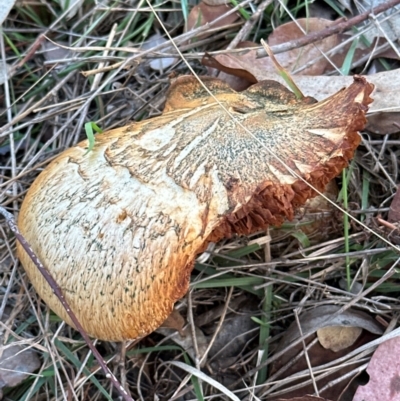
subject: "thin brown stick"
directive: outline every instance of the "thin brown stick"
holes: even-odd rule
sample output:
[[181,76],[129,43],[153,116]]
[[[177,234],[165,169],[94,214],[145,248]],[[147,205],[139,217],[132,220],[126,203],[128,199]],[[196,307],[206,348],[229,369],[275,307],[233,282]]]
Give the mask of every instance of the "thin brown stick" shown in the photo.
[[[371,14],[376,15],[389,9],[399,4],[400,4],[400,0],[393,0],[381,3],[380,5],[345,21],[342,20],[337,24],[325,29],[311,33],[295,40],[271,47],[272,53],[277,54],[282,53],[290,50],[299,48],[312,43],[316,42],[333,35],[342,32],[368,19]],[[259,58],[268,56],[264,49],[257,50],[257,57]]]
[[227,47],[226,49],[228,50],[236,48],[241,41],[246,40],[252,29],[262,15],[264,11],[272,2],[272,0],[264,0],[258,7],[255,13],[246,22],[238,33],[235,37]]
[[69,305],[64,296],[60,287],[48,271],[41,262],[31,247],[19,230],[16,223],[13,215],[4,208],[0,206],[0,214],[3,215],[9,227],[16,237],[25,251],[48,283],[59,300],[76,328],[82,336],[103,370],[106,376],[111,382],[122,398],[126,401],[135,401],[128,394],[121,385],[118,380],[108,367],[105,361],[102,357],[99,352],[93,344]]

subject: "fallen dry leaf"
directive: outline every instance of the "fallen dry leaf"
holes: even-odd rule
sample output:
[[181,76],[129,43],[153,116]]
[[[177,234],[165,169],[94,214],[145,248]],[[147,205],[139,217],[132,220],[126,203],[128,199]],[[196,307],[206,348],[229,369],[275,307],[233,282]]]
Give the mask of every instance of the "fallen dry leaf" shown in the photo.
[[358,327],[328,326],[317,330],[317,336],[320,343],[325,349],[329,349],[335,352],[345,349],[353,345],[358,338],[362,332],[362,328]]
[[[178,332],[174,329],[169,328],[165,327],[159,327],[156,332],[167,337],[185,350],[193,360],[196,360],[204,354],[207,349],[209,344],[209,340],[199,328],[195,326],[195,331],[196,347],[194,344],[194,338],[193,334],[192,329],[188,324],[184,329]],[[207,359],[204,359],[201,366],[203,366],[207,363]]]
[[[301,67],[311,61],[320,56],[325,52],[336,46],[339,42],[338,35],[333,35],[313,44],[305,46],[301,48],[278,54],[275,56],[282,67],[290,72]],[[302,18],[295,21],[291,21],[276,28],[268,38],[268,45],[273,46],[294,40],[305,35],[303,32],[309,33],[319,31],[337,23],[336,21],[332,21],[320,18]],[[301,75],[320,75],[324,74],[330,65],[329,61],[323,58],[314,63],[300,72]],[[266,57],[263,64],[265,72],[275,72],[275,67],[271,62],[270,58]]]
[[[400,93],[400,74],[398,69],[374,74],[368,76],[368,80],[375,85],[374,98],[374,102],[370,109],[370,113],[376,113],[381,112],[386,118],[388,113],[400,111],[400,103],[398,97],[398,93]],[[231,72],[238,70],[243,70],[252,75],[252,81],[275,80],[285,85],[285,81],[275,72],[269,72],[262,69],[263,62],[256,58],[256,50],[250,50],[246,53],[246,57],[235,57],[226,54],[218,56],[218,59],[209,55],[201,61],[206,65],[213,68],[217,68],[222,65],[231,67]],[[321,100],[331,95],[349,84],[352,80],[352,76],[315,76],[295,75],[293,79],[302,92],[318,100]],[[222,68],[221,71],[228,71]],[[219,77],[224,80],[223,76]]]
[[[2,392],[2,388],[7,387],[14,387],[18,385],[32,373],[39,369],[40,365],[40,361],[36,353],[31,349],[24,349],[27,347],[20,345],[9,345],[0,346],[0,399]],[[4,339],[0,338],[0,342]]]
[[[259,58],[256,57],[256,50],[251,50],[247,52],[231,54],[220,54],[213,57],[213,59],[205,57],[202,62],[209,67],[215,68],[228,74],[233,74],[246,80],[250,83],[254,83],[254,75],[252,71],[257,69],[262,71],[267,74],[276,74],[276,69],[274,64],[269,57]],[[281,66],[289,72],[302,67],[322,54],[338,44],[339,40],[337,35],[333,35],[312,45],[308,45],[301,48],[282,53],[276,55],[276,58]],[[321,30],[337,22],[318,18],[304,18],[284,24],[276,28],[268,38],[268,45],[272,46],[287,42],[298,38],[304,36],[303,30],[308,33]],[[301,75],[320,75],[324,73],[330,64],[324,57],[301,71]],[[238,48],[247,47],[253,47],[258,45],[250,42],[240,43]],[[253,64],[251,70],[246,67],[249,63]],[[225,80],[224,76],[219,78]]]
[[396,337],[381,344],[374,353],[368,365],[367,370],[369,377],[369,382],[364,386],[359,386],[353,399],[353,401],[400,401],[400,395],[400,337]]
[[[188,19],[186,26],[186,31],[189,31],[193,29],[197,28],[213,21],[227,13],[230,9],[229,5],[224,4],[218,5],[213,5],[207,4],[203,1],[197,5],[192,8],[189,14]],[[222,18],[217,22],[213,24],[213,28],[217,28],[232,24],[239,19],[239,13],[232,13]],[[196,37],[197,39],[206,37],[212,35],[212,33],[201,33]]]
[[[307,345],[316,338],[316,332],[322,328],[332,326],[357,327],[361,327],[365,329],[352,345],[347,348],[333,352],[332,350],[323,348],[319,341],[314,344],[308,352],[308,356],[312,367],[316,367],[338,359],[360,346],[376,338],[382,333],[382,328],[371,316],[364,312],[352,309],[350,309],[339,315],[334,317],[329,322],[329,317],[338,311],[341,307],[334,305],[325,305],[300,314],[299,318],[303,334],[308,333],[315,333],[309,335],[305,341]],[[293,322],[285,332],[283,337],[276,351],[277,352],[285,349],[284,355],[277,361],[273,363],[271,374],[272,375],[279,371],[279,376],[275,377],[274,380],[281,378],[287,379],[291,376],[301,371],[307,372],[308,366],[304,356],[292,363],[298,354],[303,351],[303,345],[290,346],[290,344],[300,336],[299,329],[296,322]],[[346,380],[338,381],[330,387],[325,389],[320,395],[336,401],[346,388],[352,377]],[[317,380],[317,387],[320,389],[329,383],[349,372],[357,366],[353,365],[345,366],[338,371],[334,371],[330,375]],[[312,384],[307,384],[302,387],[282,395],[271,398],[275,401],[280,398],[286,400],[290,400],[294,397],[315,393]],[[290,385],[301,383],[304,379],[300,380],[293,380]],[[280,386],[276,391],[283,391],[284,387]],[[291,365],[286,369],[281,369],[287,364]]]
[[186,321],[184,318],[177,309],[174,308],[171,313],[167,318],[162,324],[160,327],[169,329],[173,329],[178,332],[180,333],[186,323]]
[[367,121],[368,121],[366,129],[371,132],[383,135],[387,135],[400,132],[400,112],[377,112],[379,113],[374,113],[368,116]]
[[[400,111],[400,103],[398,97],[398,93],[400,93],[400,71],[398,69],[374,74],[368,76],[368,80],[375,85],[375,90],[373,94],[374,102],[370,109],[370,113],[381,111],[389,112]],[[352,76],[303,76],[299,75],[294,77],[295,82],[302,91],[315,98],[320,101],[327,96],[337,92],[341,88],[347,86],[352,80]],[[276,75],[271,75],[265,74],[261,71],[255,71],[257,80],[274,79],[284,84],[284,80]]]
[[[350,308],[339,315],[329,318],[329,317],[334,315],[340,308],[340,306],[334,305],[323,305],[305,312],[300,315],[300,320],[303,333],[310,332],[315,332],[321,328],[333,326],[350,327],[360,327],[374,334],[381,335],[383,331],[381,326],[368,314],[359,310]],[[298,328],[294,321],[286,331],[284,339],[279,348],[283,348],[288,345],[298,337],[299,333]]]

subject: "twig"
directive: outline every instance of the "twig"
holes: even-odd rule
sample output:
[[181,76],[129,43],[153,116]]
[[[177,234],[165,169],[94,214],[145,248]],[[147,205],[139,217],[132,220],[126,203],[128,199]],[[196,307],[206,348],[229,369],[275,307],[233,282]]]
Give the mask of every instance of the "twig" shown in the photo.
[[[271,47],[272,53],[277,54],[282,53],[290,50],[299,48],[304,46],[321,40],[325,38],[344,31],[364,21],[369,18],[371,14],[375,15],[385,11],[399,4],[400,0],[392,0],[390,1],[381,3],[380,5],[356,16],[346,21],[342,21],[328,28],[315,32],[309,34],[295,40]],[[257,50],[257,57],[259,58],[268,56],[264,49]]]
[[13,215],[4,208],[0,206],[0,214],[4,216],[6,222],[27,254],[48,283],[66,311],[71,320],[76,328],[80,333],[96,358],[99,364],[102,368],[106,376],[112,383],[118,392],[125,401],[134,401],[123,388],[117,379],[108,367],[99,352],[94,345],[71,309],[63,294],[61,289],[49,272],[41,262],[31,247],[19,230],[16,223]]
[[240,42],[246,39],[249,34],[254,26],[257,22],[264,11],[272,2],[272,0],[266,0],[260,4],[257,9],[251,17],[251,18],[247,20],[241,29],[235,37],[227,47],[226,50],[235,49]]
[[302,342],[304,353],[305,358],[307,363],[307,365],[312,382],[316,396],[320,397],[319,396],[319,393],[317,385],[315,379],[312,366],[310,360],[303,333],[300,321],[298,315],[298,308],[297,308],[295,309],[294,310],[294,314],[296,322],[298,326],[300,337],[302,338]]

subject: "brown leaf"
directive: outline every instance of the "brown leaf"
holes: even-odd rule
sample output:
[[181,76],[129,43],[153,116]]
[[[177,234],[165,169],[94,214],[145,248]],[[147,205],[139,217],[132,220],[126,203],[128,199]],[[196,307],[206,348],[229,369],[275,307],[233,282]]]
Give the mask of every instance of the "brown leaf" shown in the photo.
[[[0,395],[2,387],[14,387],[18,385],[32,373],[40,368],[40,361],[36,353],[31,349],[25,349],[25,347],[18,345],[8,345],[0,347]],[[2,342],[3,338],[0,339]]]
[[[308,353],[311,366],[316,367],[325,364],[343,356],[354,349],[372,340],[382,333],[382,329],[371,316],[364,312],[352,309],[348,309],[344,313],[329,319],[327,319],[341,308],[335,305],[325,305],[311,310],[301,314],[299,318],[303,334],[316,331],[330,326],[355,327],[361,327],[369,331],[364,331],[350,347],[333,352],[331,349],[326,349],[318,342],[312,346]],[[299,329],[296,322],[293,322],[285,332],[283,337],[277,349],[277,352],[285,349],[285,353],[278,361],[273,364],[271,374],[274,374],[295,358],[299,353],[303,351],[303,345],[290,346],[290,344],[300,336]],[[296,373],[307,369],[307,364],[306,360],[303,356],[286,369],[281,371],[277,379],[284,377],[286,379]],[[320,395],[336,401],[347,385],[351,378],[346,379],[348,380],[339,381],[334,385],[326,390]],[[329,382],[338,378],[355,368],[355,364],[344,367],[317,381],[318,388],[321,388]],[[283,396],[278,396],[272,399],[280,398],[289,400],[297,396],[309,394],[314,392],[312,384],[310,384],[296,390],[288,392]],[[306,338],[306,344],[309,344],[317,335],[312,334]],[[297,381],[291,381],[289,385],[301,382],[302,380]],[[285,388],[280,388],[277,390],[282,390]]]
[[[218,70],[245,80],[248,82],[248,85],[258,83],[257,79],[249,72],[243,68],[240,63],[240,59],[233,58],[228,55],[222,54],[216,57],[214,57],[206,53],[202,60],[202,64],[208,67],[217,69]],[[232,88],[236,90],[236,88]]]
[[[350,352],[367,343],[376,339],[376,335],[364,331],[353,345],[336,353],[330,350],[323,348],[318,341],[307,351],[310,363],[313,368],[332,362],[347,355]],[[303,350],[303,344],[298,344],[285,351],[285,354],[276,362],[274,362],[271,371],[271,375],[275,374],[282,369],[282,370],[275,380],[283,379],[288,380],[291,376],[303,371],[308,372],[308,365],[304,356],[297,359],[297,357]],[[321,378],[317,380],[317,387],[320,389],[333,380],[334,384],[325,389],[320,395],[332,400],[337,401],[346,388],[352,377],[348,377],[344,380],[337,380],[348,373],[352,370],[361,365],[361,363],[355,363],[331,372],[330,375]],[[288,391],[281,395],[274,397],[270,396],[269,400],[277,401],[278,399],[287,400],[293,399],[291,398],[314,393],[313,385],[310,383],[302,386],[292,391]],[[294,379],[287,383],[287,387],[304,383],[306,379]],[[314,333],[305,340],[306,345],[310,344],[316,337]],[[276,389],[282,392],[286,389],[283,385]],[[291,365],[284,370],[285,365]]]
[[368,121],[366,129],[374,133],[383,135],[387,135],[395,133],[400,132],[400,112],[377,112],[379,113],[374,113],[368,116],[367,121]]
[[[189,31],[204,25],[213,21],[222,16],[230,10],[229,6],[224,4],[222,5],[209,5],[204,2],[200,2],[199,4],[193,7],[189,14],[186,27],[186,31]],[[239,19],[239,13],[232,13],[222,18],[217,22],[213,24],[213,28],[217,28],[232,24]],[[203,33],[199,35],[198,34],[197,39],[201,37],[202,38],[212,35],[212,33]]]
[[[333,35],[311,45],[308,45],[301,48],[278,54],[275,56],[280,64],[289,72],[299,68],[323,54],[320,52],[325,52],[336,46],[339,42],[338,35]],[[304,18],[281,25],[274,30],[268,39],[268,44],[272,46],[291,41],[305,35],[301,28],[307,33],[319,31],[337,23],[336,21],[332,21],[320,18]],[[319,60],[300,72],[301,75],[322,75],[328,68],[331,64],[324,58]],[[274,67],[269,58],[265,58],[264,67],[264,72],[274,72]]]
[[186,322],[184,318],[177,309],[174,308],[171,313],[167,318],[162,324],[160,327],[173,329],[179,332],[181,332],[181,331],[184,326]]
[[[167,337],[185,350],[193,360],[197,359],[199,355],[203,355],[207,349],[209,344],[209,340],[199,328],[195,325],[195,335],[193,336],[192,328],[188,324],[184,329],[179,332],[173,329],[160,326],[156,331],[156,332]],[[203,366],[207,363],[207,359],[204,359],[201,366]],[[196,342],[196,347],[194,344],[194,338]]]
[[[232,74],[254,84],[254,78],[248,78],[249,74],[253,77],[255,76],[254,71],[258,70],[268,74],[276,74],[276,70],[274,65],[269,57],[259,58],[256,57],[256,49],[242,53],[228,54],[222,54],[214,56],[214,61],[209,57],[202,61],[204,65],[215,68],[228,74]],[[325,52],[338,44],[338,35],[333,35],[311,45],[275,55],[278,62],[289,72],[306,64],[321,54],[320,50]],[[304,34],[299,26],[308,33],[326,28],[336,22],[319,18],[309,18],[307,19],[301,19],[284,24],[275,29],[268,39],[268,46],[277,45],[304,36]],[[321,59],[302,71],[301,74],[306,75],[319,75],[324,73],[329,65],[329,62],[325,59]]]
[[[349,309],[338,315],[329,319],[327,317],[334,315],[341,307],[334,305],[324,305],[310,310],[300,315],[300,320],[303,332],[315,332],[321,328],[333,326],[350,327],[360,327],[370,332],[378,335],[382,334],[382,328],[371,316],[364,312],[356,309]],[[294,321],[285,333],[284,339],[279,348],[283,348],[288,345],[298,337],[298,328]]]
[[237,91],[242,91],[246,89],[251,85],[259,81],[258,80],[247,66],[247,56],[253,61],[253,65],[252,69],[263,68],[264,61],[255,58],[255,50],[247,50],[242,54],[222,54],[214,56],[207,54],[203,57],[201,63],[211,69],[215,69],[220,72],[219,79],[225,82],[233,89]]
[[353,401],[398,401],[400,398],[400,366],[399,362],[400,348],[400,336],[387,341],[380,345],[374,353],[371,360],[368,365],[367,370],[369,377],[369,382],[364,386],[359,386],[353,399]]
[[[400,109],[399,101],[400,85],[400,75],[399,70],[392,70],[369,75],[368,80],[374,84],[376,88],[374,95],[374,102],[369,113],[380,112],[380,118],[384,121],[388,121],[388,133],[400,131],[396,127],[398,115],[397,113]],[[232,74],[245,76],[242,73],[234,70],[244,70],[258,81],[271,79],[280,82],[285,85],[285,81],[275,72],[270,72],[264,68],[264,58],[256,59],[256,50],[250,50],[243,54],[236,55],[230,54],[218,55],[215,59],[219,63],[226,67],[233,69]],[[335,93],[352,81],[352,77],[348,76],[315,76],[295,75],[294,80],[302,92],[318,100],[321,100]],[[219,74],[222,80],[227,81],[226,76]],[[248,86],[251,81],[247,81]],[[215,62],[214,66],[219,65]]]

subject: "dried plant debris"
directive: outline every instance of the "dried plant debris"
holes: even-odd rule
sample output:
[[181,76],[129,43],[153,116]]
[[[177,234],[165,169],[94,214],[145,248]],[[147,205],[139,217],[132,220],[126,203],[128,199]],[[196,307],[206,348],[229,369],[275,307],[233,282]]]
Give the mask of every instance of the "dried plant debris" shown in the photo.
[[[32,373],[36,371],[41,365],[39,358],[35,351],[26,347],[26,345],[11,344],[9,344],[0,346],[0,400],[2,395],[2,389],[5,387],[13,387],[17,386]],[[2,336],[0,340],[2,344],[4,340]]]
[[[150,61],[149,65],[153,70],[158,71],[164,71],[170,67],[177,63],[178,59],[170,57],[163,57],[161,58],[157,58]],[[149,38],[143,45],[142,48],[145,50],[147,50],[162,44],[168,42],[168,40],[158,33],[156,33]]]
[[[400,75],[398,70],[392,70],[369,75],[368,80],[374,84],[377,89],[374,93],[374,103],[368,116],[368,123],[367,128],[371,131],[383,135],[400,132],[400,106],[397,98],[397,94],[400,89]],[[254,49],[242,54],[228,55],[221,55],[214,57],[207,55],[202,60],[203,64],[221,71],[220,78],[229,84],[237,90],[242,90],[256,82],[268,79],[273,79],[278,81],[284,83],[283,79],[273,72],[268,72],[264,71],[265,59],[256,59],[256,53]],[[347,76],[335,76],[329,77],[321,75],[315,76],[310,76],[296,75],[294,80],[301,91],[306,92],[318,100],[320,100],[334,93],[342,87],[348,84],[352,78]]]
[[398,133],[400,132],[400,112],[378,112],[372,114],[368,116],[367,121],[368,121],[366,129],[371,132],[376,134],[383,135],[388,135]]
[[310,395],[306,395],[306,396],[290,398],[291,399],[279,399],[275,401],[330,401],[330,400],[316,396]]
[[[314,308],[300,315],[301,328],[303,333],[313,333],[323,328],[332,327],[359,327],[378,335],[383,333],[381,326],[365,312],[354,309],[349,309],[339,314],[336,313],[340,310],[340,307],[335,305],[326,305]],[[298,327],[294,321],[285,333],[284,342],[281,343],[280,348],[283,348],[299,337]]]
[[272,239],[288,234],[296,236],[299,232],[303,233],[310,243],[319,243],[331,236],[336,232],[342,229],[341,224],[341,216],[337,216],[335,205],[330,202],[336,202],[338,197],[339,191],[336,182],[333,180],[327,185],[323,194],[310,199],[303,206],[299,208],[291,224],[286,224],[286,227],[272,229],[270,233]]
[[[186,31],[190,31],[210,23],[213,23],[211,28],[220,28],[232,24],[240,18],[239,14],[236,12],[228,13],[231,8],[228,3],[224,2],[212,2],[201,1],[200,3],[192,8],[186,24]],[[196,36],[194,40],[207,37],[213,34],[210,32],[204,32]]]
[[[376,18],[375,26],[370,26],[370,29],[367,29],[364,35],[371,43],[375,37],[384,37],[390,41],[397,41],[400,37],[400,18],[399,14],[400,6],[396,5],[389,10],[385,12],[380,14],[379,18]],[[385,0],[360,0],[353,3],[360,14],[371,7],[376,7],[381,4],[385,3]]]
[[[332,35],[314,44],[305,46],[301,48],[295,49],[282,53],[276,55],[278,62],[287,70],[291,72],[295,70],[300,70],[298,74],[305,75],[321,75],[332,69],[329,58],[324,58],[314,61],[320,56],[328,51],[338,45],[339,41],[338,35]],[[335,24],[336,22],[320,18],[304,18],[281,25],[275,29],[268,38],[268,45],[273,46],[293,40],[303,36],[308,33],[319,31]],[[270,58],[265,58],[263,65],[265,72],[275,73],[275,68]]]
[[[337,380],[362,364],[358,362],[331,369],[328,374],[324,374],[324,370],[318,371],[320,367],[341,358],[360,346],[369,342],[382,334],[382,327],[367,313],[353,309],[349,309],[339,314],[340,307],[335,305],[327,305],[314,308],[299,315],[300,327],[295,320],[284,333],[283,337],[275,352],[285,351],[282,357],[273,364],[271,374],[275,381],[284,378],[283,384],[268,385],[262,395],[271,394],[269,399],[275,400],[280,399],[290,400],[294,397],[314,393],[314,388],[310,379],[304,380],[298,380],[298,375],[308,370],[308,363],[305,357],[307,351],[308,360],[313,368],[317,387],[320,395],[333,400],[338,400],[340,395],[344,392],[355,373],[349,376],[344,380]],[[308,348],[305,352],[302,342],[293,345],[295,340],[302,336],[306,335],[305,342]]]
[[[316,194],[306,182],[320,190],[346,166],[360,140],[358,131],[363,128],[373,86],[361,77],[355,77],[353,84],[320,103],[310,98],[297,99],[293,93],[274,81],[261,82],[238,94],[218,79],[203,79],[213,96],[193,77],[180,77],[171,85],[163,116],[98,135],[93,151],[88,151],[87,140],[66,151],[50,164],[34,183],[24,201],[19,218],[20,229],[63,290],[68,302],[87,332],[97,338],[115,340],[143,337],[157,328],[168,316],[175,302],[186,293],[194,259],[209,243],[238,234],[249,234],[294,217],[294,210]],[[20,258],[33,284],[42,297],[57,314],[71,324],[69,317],[52,291],[24,251],[18,246]]]
[[[369,75],[368,79],[377,89],[374,93],[374,103],[371,108],[371,112],[379,112],[390,118],[391,113],[399,110],[400,106],[397,98],[397,94],[400,89],[400,75],[398,70],[393,70]],[[242,78],[249,74],[252,77],[247,84],[262,81],[268,79],[274,79],[284,84],[284,80],[275,73],[269,73],[264,71],[262,67],[262,62],[256,62],[264,59],[256,59],[256,53],[251,50],[243,56],[235,56],[235,61],[231,62],[233,56],[229,56],[230,60],[227,64],[228,69],[225,69],[223,64],[219,61],[221,57],[216,58],[209,55],[204,57],[203,63],[211,67],[219,69],[228,73],[233,73],[237,76]],[[294,79],[301,91],[319,100],[331,95],[350,83],[353,77],[345,76],[307,76],[297,75]]]
[[[314,44],[284,52],[276,55],[276,58],[283,68],[291,72],[298,70],[300,75],[321,75],[325,72],[333,69],[328,59],[323,57],[315,61],[322,54],[338,45],[339,41],[338,35],[332,35]],[[265,74],[275,74],[276,70],[275,66],[270,57],[257,58],[256,49],[248,50],[250,47],[258,47],[257,43],[247,42],[243,42],[238,45],[238,48],[246,48],[247,50],[241,53],[235,53],[219,54],[213,57],[215,61],[220,64],[220,68],[209,63],[206,56],[203,60],[204,64],[228,73],[234,73],[228,69],[244,70],[249,72],[258,69]],[[334,24],[336,22],[317,18],[307,18],[289,22],[276,28],[268,38],[268,45],[272,46],[288,42],[303,36],[307,33],[318,31]],[[251,70],[246,68],[247,62],[252,64]]]

